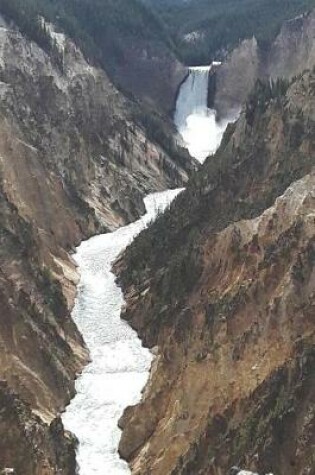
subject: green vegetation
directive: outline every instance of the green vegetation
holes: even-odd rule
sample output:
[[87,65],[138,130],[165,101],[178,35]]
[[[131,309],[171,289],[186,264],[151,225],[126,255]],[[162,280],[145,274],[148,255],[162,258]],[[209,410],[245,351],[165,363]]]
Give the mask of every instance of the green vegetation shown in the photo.
[[[156,284],[155,295],[159,296],[159,305],[162,307],[171,301],[170,294],[172,290],[172,298],[178,301],[191,290],[201,271],[202,263],[199,252],[206,237],[216,234],[230,224],[239,220],[254,218],[274,203],[275,199],[285,191],[290,184],[308,173],[314,162],[313,158],[307,151],[307,144],[311,142],[314,125],[306,113],[301,114],[299,110],[288,107],[289,94],[287,83],[282,81],[266,84],[258,83],[247,107],[249,109],[256,105],[253,122],[249,124],[249,117],[242,118],[246,130],[239,145],[235,146],[233,132],[238,125],[232,125],[227,131],[220,147],[215,156],[208,159],[197,173],[193,175],[186,189],[171,205],[169,210],[155,221],[151,227],[142,232],[127,250],[124,257],[125,269],[120,276],[123,286],[127,287],[131,282],[136,286],[155,275],[154,283],[151,281],[151,290]],[[283,129],[284,138],[276,152],[270,150],[265,139],[265,131],[269,129],[272,118],[277,118],[278,127]],[[242,291],[231,300],[220,302],[220,308],[209,308],[209,324],[214,312],[231,313],[242,301]],[[311,87],[312,79],[306,74],[290,87]],[[299,143],[295,140],[297,126],[301,133]],[[277,165],[274,169],[270,164],[276,161]],[[305,148],[301,147],[301,140],[305,144]]]
[[44,267],[38,272],[39,282],[40,288],[45,298],[45,302],[50,308],[54,315],[55,315],[59,318],[63,319],[67,312],[67,303],[62,291],[61,285],[59,281],[54,277],[52,273],[48,267]]
[[315,0],[198,0],[187,2],[164,0],[157,2],[152,0],[69,0],[0,0],[0,9],[8,17],[14,20],[24,32],[43,46],[51,48],[50,40],[37,17],[41,15],[58,26],[74,39],[89,58],[110,68],[124,61],[125,47],[138,41],[157,41],[175,52],[187,64],[204,64],[223,55],[226,50],[238,44],[240,40],[255,35],[263,48],[267,47],[278,32],[283,22],[315,7]]
[[62,70],[63,64],[62,52],[58,50],[56,42],[49,33],[47,23],[51,23],[62,30],[75,41],[90,62],[102,67],[109,75],[117,87],[124,88],[124,94],[130,100],[127,109],[132,120],[145,128],[148,138],[155,142],[160,144],[171,157],[175,157],[183,166],[187,166],[187,151],[178,147],[172,136],[173,131],[170,123],[166,123],[166,119],[153,111],[147,104],[139,104],[132,94],[132,87],[128,91],[128,81],[124,75],[124,67],[129,61],[128,55],[133,47],[140,46],[140,50],[148,44],[162,45],[156,49],[163,52],[169,51],[173,46],[161,22],[155,13],[145,6],[138,0],[0,0],[0,11],[6,19],[11,20],[19,27],[23,34],[40,45],[44,50],[48,52]]
[[255,86],[247,101],[246,108],[246,118],[248,123],[252,125],[254,117],[257,112],[260,114],[264,113],[271,101],[277,101],[277,104],[280,105],[282,100],[286,93],[291,82],[285,79],[280,78],[274,81],[264,82],[258,79]]
[[181,147],[177,144],[171,129],[172,124],[166,121],[165,117],[161,116],[150,108],[145,105],[147,104],[142,104],[142,107],[134,107],[131,117],[134,122],[145,129],[146,131],[147,138],[153,142],[158,143],[167,152],[170,157],[175,159],[185,170],[190,163],[189,158],[189,154],[186,148]]
[[51,41],[39,18],[41,16],[58,26],[77,42],[79,46],[90,59],[104,66],[110,67],[110,65],[123,60],[124,49],[129,42],[140,40],[149,40],[159,41],[173,47],[162,23],[154,13],[137,0],[83,0],[79,2],[75,0],[0,0],[0,10],[8,18],[12,19],[25,34],[45,48],[51,48]]
[[[154,0],[145,0],[157,9],[167,26],[183,61],[188,64],[206,64],[216,57],[220,57],[226,48],[230,48],[238,44],[240,40],[255,35],[261,45],[265,48],[277,34],[283,22],[315,7],[315,0],[196,0],[189,2],[176,2],[168,0],[162,0],[158,3]],[[198,33],[194,40],[187,41],[187,34]]]
[[46,49],[51,47],[51,43],[50,38],[38,15],[37,2],[33,1],[25,2],[18,0],[1,0],[0,3],[1,13],[6,17],[13,20],[20,27],[21,31],[26,33],[33,39]]

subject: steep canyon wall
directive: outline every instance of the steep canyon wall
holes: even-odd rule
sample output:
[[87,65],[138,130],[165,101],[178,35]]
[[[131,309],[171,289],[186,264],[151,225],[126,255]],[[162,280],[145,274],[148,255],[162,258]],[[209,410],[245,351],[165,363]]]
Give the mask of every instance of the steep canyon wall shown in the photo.
[[136,329],[146,345],[153,347],[156,357],[143,401],[136,407],[127,409],[121,423],[123,430],[119,451],[137,474],[227,474],[233,466],[263,474],[268,473],[295,475],[314,474],[314,304],[314,252],[315,80],[313,72],[305,72],[284,91],[277,91],[268,85],[244,108],[239,120],[228,128],[218,153],[208,159],[167,213],[148,230],[140,235],[116,264],[116,271],[124,288],[127,304],[123,317]]
[[183,185],[194,166],[189,158],[177,162],[175,148],[172,156],[159,144],[148,139],[146,130],[133,121],[132,104],[117,91],[103,70],[90,66],[73,42],[60,33],[52,32],[59,48],[56,55],[49,55],[35,43],[30,41],[15,28],[2,21],[0,29],[0,314],[0,395],[3,409],[0,420],[0,468],[13,467],[20,475],[63,473],[74,473],[74,439],[64,435],[62,425],[56,417],[74,393],[74,377],[87,361],[88,354],[82,339],[70,318],[78,275],[75,265],[69,253],[80,240],[101,231],[111,230],[136,218],[144,211],[143,196],[149,192]]
[[280,78],[291,79],[295,76],[301,74],[304,70],[313,68],[315,63],[315,10],[286,22],[283,26],[278,36],[267,50],[262,48],[254,37],[243,41],[228,56],[226,61],[218,71],[216,75],[213,103],[220,117],[227,117],[230,112],[241,107],[251,91],[257,79],[267,80]]

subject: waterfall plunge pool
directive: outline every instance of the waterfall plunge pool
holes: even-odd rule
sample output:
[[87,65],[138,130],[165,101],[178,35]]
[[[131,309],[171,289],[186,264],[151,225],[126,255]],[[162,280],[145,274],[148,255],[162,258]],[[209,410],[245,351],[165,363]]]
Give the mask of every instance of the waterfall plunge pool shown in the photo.
[[210,155],[214,154],[222,140],[223,135],[228,123],[236,120],[238,113],[233,113],[230,117],[218,122],[216,119],[216,111],[208,108],[208,95],[209,75],[213,66],[219,67],[220,63],[214,63],[209,66],[190,67],[188,76],[181,86],[177,100],[174,118],[175,125],[191,155],[197,159],[201,163]]
[[75,434],[79,441],[77,457],[79,475],[130,475],[128,464],[119,458],[118,447],[120,436],[118,421],[126,407],[138,403],[141,398],[141,392],[147,381],[152,360],[152,353],[143,347],[135,331],[124,321],[120,319],[121,308],[124,303],[122,292],[115,282],[115,276],[111,271],[112,263],[134,238],[143,229],[162,211],[166,208],[181,190],[177,189],[153,194],[144,199],[147,213],[137,221],[114,232],[93,237],[78,246],[75,257],[80,269],[81,276],[72,317],[81,332],[90,351],[91,361],[76,382],[76,395],[67,408],[63,416],[64,427]]

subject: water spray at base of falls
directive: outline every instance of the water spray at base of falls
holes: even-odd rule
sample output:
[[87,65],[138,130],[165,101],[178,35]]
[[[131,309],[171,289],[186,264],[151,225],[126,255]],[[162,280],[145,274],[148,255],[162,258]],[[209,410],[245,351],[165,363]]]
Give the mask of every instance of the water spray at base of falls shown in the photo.
[[175,124],[183,140],[191,155],[202,163],[208,156],[214,154],[221,142],[223,135],[228,123],[235,119],[235,117],[228,118],[219,122],[216,119],[216,111],[208,108],[208,95],[209,75],[213,67],[218,67],[221,63],[214,63],[209,66],[190,67],[188,76],[182,85],[179,92],[174,119]]
[[63,416],[64,427],[75,434],[79,441],[77,457],[80,475],[125,475],[131,473],[127,463],[119,458],[118,446],[121,433],[118,427],[118,421],[126,407],[138,403],[141,397],[141,392],[147,381],[152,360],[152,355],[149,350],[143,348],[136,334],[127,323],[120,319],[121,309],[124,303],[123,294],[115,282],[115,277],[111,271],[112,263],[131,242],[137,234],[147,226],[160,212],[164,210],[181,190],[170,190],[165,192],[149,195],[145,200],[147,212],[141,219],[112,233],[96,236],[82,243],[78,248],[75,257],[80,268],[81,278],[78,288],[77,296],[72,316],[83,336],[91,354],[91,362],[76,382],[76,395]]

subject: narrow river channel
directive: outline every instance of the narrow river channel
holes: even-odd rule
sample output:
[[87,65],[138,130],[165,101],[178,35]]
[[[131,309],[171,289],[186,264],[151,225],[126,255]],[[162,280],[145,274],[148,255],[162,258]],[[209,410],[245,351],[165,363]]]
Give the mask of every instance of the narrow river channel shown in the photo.
[[[111,271],[112,263],[142,229],[170,204],[180,190],[169,190],[164,192],[153,194],[145,198],[145,202],[147,213],[139,220],[112,233],[96,236],[81,244],[78,248],[75,257],[80,269],[81,278],[72,317],[76,323],[90,351],[91,361],[77,381],[76,386],[77,393],[63,416],[64,426],[76,435],[79,441],[77,457],[79,475],[112,475],[131,474],[127,464],[119,458],[118,447],[120,436],[118,421],[126,407],[137,403],[141,398],[141,392],[147,381],[152,360],[152,356],[149,350],[143,348],[135,332],[120,317],[121,309],[124,303],[122,292],[115,282],[115,278]],[[208,155],[213,154],[219,145],[228,121],[217,123],[215,119],[215,111],[207,108],[207,96],[209,67],[190,68],[189,74],[179,93],[174,121],[185,144],[195,158],[202,163]]]
[[76,386],[77,393],[63,416],[65,427],[76,435],[79,441],[77,460],[80,475],[118,475],[130,473],[128,465],[120,459],[117,450],[120,437],[120,432],[117,423],[125,408],[129,405],[137,403],[140,399],[142,390],[147,382],[152,356],[149,350],[143,348],[137,334],[120,317],[121,308],[124,303],[122,292],[115,282],[115,277],[111,271],[112,263],[142,229],[170,204],[180,190],[171,190],[150,195],[145,200],[147,213],[139,220],[112,233],[96,236],[82,243],[78,248],[75,257],[80,269],[81,276],[75,305],[72,316],[83,336],[90,351],[91,361],[77,381]]

